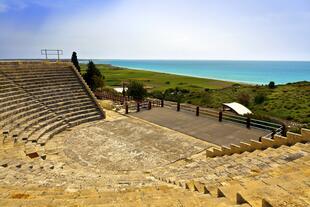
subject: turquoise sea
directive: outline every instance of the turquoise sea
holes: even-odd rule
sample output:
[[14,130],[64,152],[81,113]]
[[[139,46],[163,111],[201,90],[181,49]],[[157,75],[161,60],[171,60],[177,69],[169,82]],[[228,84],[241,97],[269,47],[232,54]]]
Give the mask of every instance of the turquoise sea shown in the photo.
[[278,84],[301,81],[310,81],[310,61],[230,61],[208,60],[117,60],[115,59],[111,60],[98,59],[93,60],[95,64],[110,64],[112,65],[135,69],[139,69],[162,72],[176,74],[199,77],[211,78],[213,79],[228,80],[256,84],[268,84],[271,80]]

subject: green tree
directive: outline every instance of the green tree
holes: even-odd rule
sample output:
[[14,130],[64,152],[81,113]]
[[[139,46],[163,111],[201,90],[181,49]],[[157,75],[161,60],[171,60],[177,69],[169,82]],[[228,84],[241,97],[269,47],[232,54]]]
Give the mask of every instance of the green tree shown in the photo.
[[142,82],[134,81],[130,81],[128,85],[128,87],[127,94],[133,98],[134,100],[139,101],[143,100],[146,97],[147,93],[146,89],[145,89],[143,84]]
[[80,72],[80,68],[77,56],[77,53],[75,52],[72,53],[71,61],[74,65],[76,69]]
[[274,81],[271,81],[268,85],[268,86],[270,89],[274,89],[276,86]]
[[89,61],[86,72],[83,76],[84,79],[88,85],[91,89],[93,91],[94,91],[98,88],[102,88],[104,85],[104,77],[93,62],[94,61]]

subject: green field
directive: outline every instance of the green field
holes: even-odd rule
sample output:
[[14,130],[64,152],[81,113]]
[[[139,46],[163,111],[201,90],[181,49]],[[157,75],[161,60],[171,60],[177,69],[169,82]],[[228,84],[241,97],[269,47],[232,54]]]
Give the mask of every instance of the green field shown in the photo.
[[[173,88],[177,87],[189,89],[193,91],[203,90],[206,88],[214,89],[218,89],[228,87],[234,84],[231,82],[221,81],[209,79],[189,77],[187,76],[176,75],[154,72],[139,70],[134,70],[116,67],[114,67],[107,65],[96,65],[99,70],[103,73],[105,77],[105,81],[108,86],[118,86],[122,85],[122,81],[127,82],[130,80],[135,80],[142,81],[146,87],[152,90],[164,90],[169,88]],[[86,65],[82,64],[81,67],[82,73],[86,69]]]
[[[283,121],[289,125],[304,126],[309,126],[310,120],[310,82],[302,82],[283,85],[279,85],[275,88],[271,89],[267,86],[258,86],[234,83],[209,79],[191,77],[139,70],[134,70],[104,65],[97,65],[97,68],[105,75],[105,82],[107,86],[121,86],[122,82],[127,82],[131,80],[135,80],[142,81],[147,88],[151,96],[160,98],[163,92],[167,91],[165,99],[190,103],[197,105],[215,108],[220,108],[222,103],[235,101],[240,102],[240,96],[247,96],[248,100],[248,106],[254,113],[258,117],[266,119],[275,119]],[[82,72],[86,70],[86,65],[81,65]]]

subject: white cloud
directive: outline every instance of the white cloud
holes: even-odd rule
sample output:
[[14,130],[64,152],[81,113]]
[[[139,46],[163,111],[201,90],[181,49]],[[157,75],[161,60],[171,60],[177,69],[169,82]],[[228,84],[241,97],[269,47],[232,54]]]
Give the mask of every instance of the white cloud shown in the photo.
[[[186,0],[156,0],[152,1],[130,0],[123,0],[108,6],[99,4],[94,5],[88,4],[73,12],[59,12],[46,16],[45,22],[32,29],[11,28],[6,31],[6,35],[0,34],[0,54],[19,56],[40,57],[39,52],[41,48],[57,48],[65,50],[65,57],[70,57],[72,51],[78,51],[79,57],[88,58],[145,58],[168,59],[310,59],[309,49],[310,43],[307,39],[310,32],[305,23],[309,21],[309,16],[298,18],[284,14],[278,18],[266,15],[264,12],[256,13],[254,7],[246,8],[246,11],[223,8],[223,4],[216,4],[212,1],[197,0],[190,3]],[[45,6],[52,7],[53,1],[39,1]],[[38,3],[39,0],[30,0],[26,2]],[[79,0],[69,2],[79,3]]]

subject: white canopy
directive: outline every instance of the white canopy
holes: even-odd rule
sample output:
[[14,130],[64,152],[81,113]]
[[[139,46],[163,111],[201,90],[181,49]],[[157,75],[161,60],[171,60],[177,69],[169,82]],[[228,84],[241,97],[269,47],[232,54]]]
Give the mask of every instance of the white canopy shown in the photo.
[[230,108],[231,109],[237,113],[237,114],[241,115],[252,114],[252,112],[246,107],[241,104],[236,102],[231,102],[233,103],[223,103],[223,106],[226,107]]

